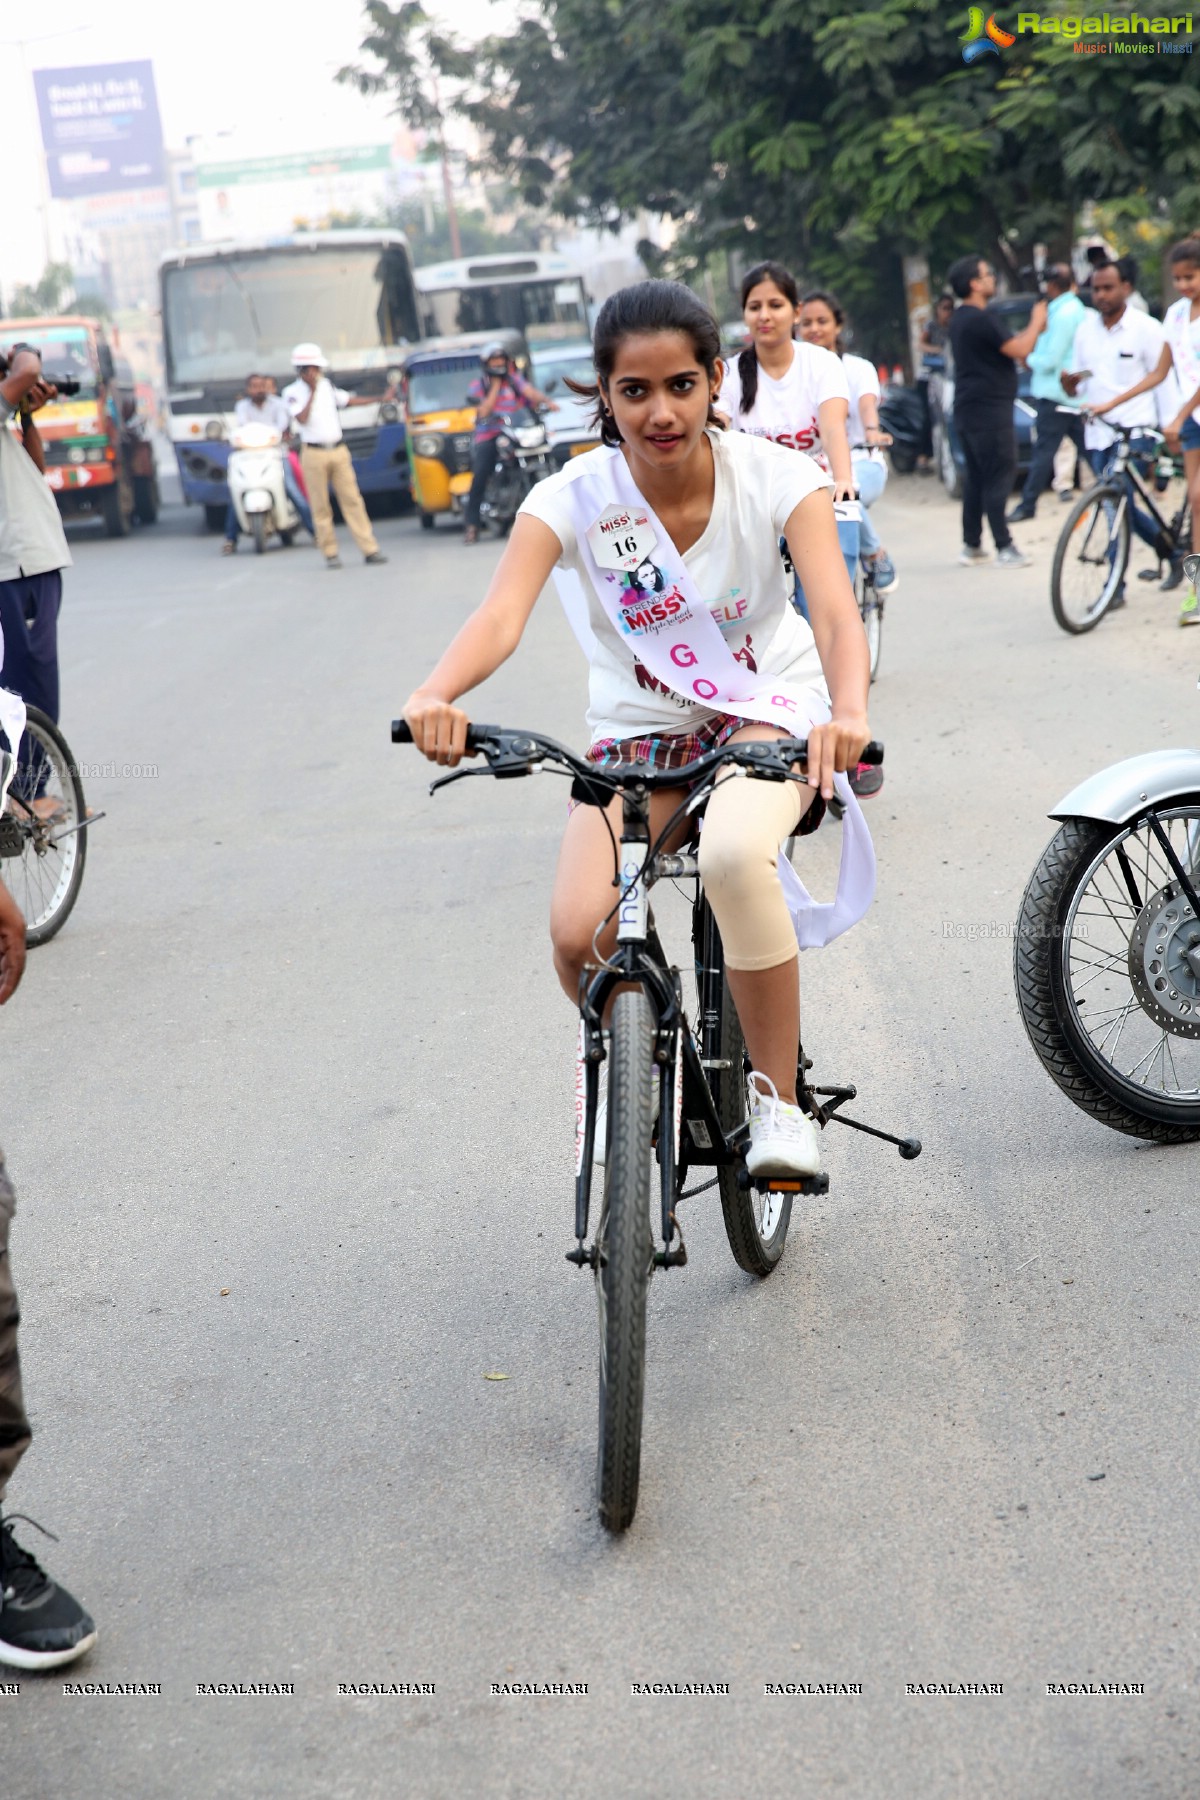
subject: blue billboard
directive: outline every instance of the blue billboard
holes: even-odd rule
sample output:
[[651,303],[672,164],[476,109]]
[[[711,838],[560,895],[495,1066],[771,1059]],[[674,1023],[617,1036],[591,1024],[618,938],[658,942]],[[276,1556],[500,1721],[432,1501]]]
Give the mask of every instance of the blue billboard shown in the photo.
[[158,187],[165,181],[162,135],[151,61],[139,61],[33,72],[52,197],[66,199]]

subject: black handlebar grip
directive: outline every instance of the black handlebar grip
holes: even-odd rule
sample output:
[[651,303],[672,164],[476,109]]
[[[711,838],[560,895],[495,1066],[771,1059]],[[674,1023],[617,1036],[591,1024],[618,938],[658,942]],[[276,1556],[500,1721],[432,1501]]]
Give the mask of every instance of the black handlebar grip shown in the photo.
[[[478,748],[481,739],[495,737],[499,728],[493,726],[468,724],[466,741],[468,750]],[[413,744],[412,730],[404,719],[392,720],[391,731],[391,739],[394,744]]]
[[882,743],[872,739],[865,747],[860,756],[859,761],[870,766],[882,766],[884,759],[884,747]]

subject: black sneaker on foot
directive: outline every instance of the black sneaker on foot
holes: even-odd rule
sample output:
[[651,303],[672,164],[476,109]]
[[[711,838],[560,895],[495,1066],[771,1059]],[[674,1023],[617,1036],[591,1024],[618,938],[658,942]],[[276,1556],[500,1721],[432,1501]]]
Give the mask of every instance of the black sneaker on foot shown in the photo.
[[32,1671],[47,1670],[72,1662],[89,1650],[96,1641],[97,1633],[93,1620],[68,1591],[55,1584],[13,1537],[13,1523],[19,1518],[43,1531],[23,1515],[11,1515],[0,1524],[0,1662]]
[[1036,516],[1033,508],[1021,504],[1007,515],[1007,523],[1011,524],[1015,522],[1026,522],[1032,520]]

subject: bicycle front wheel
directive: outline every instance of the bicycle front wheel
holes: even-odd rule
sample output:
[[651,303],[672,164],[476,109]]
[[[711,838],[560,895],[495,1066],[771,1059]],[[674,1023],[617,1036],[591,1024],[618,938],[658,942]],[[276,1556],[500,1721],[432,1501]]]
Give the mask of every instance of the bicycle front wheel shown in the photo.
[[26,942],[31,948],[45,942],[61,929],[77,900],[86,858],[86,812],[83,790],[69,747],[55,723],[38,708],[30,707],[0,830],[0,875],[26,921]]
[[[718,1171],[718,1183],[726,1232],[735,1261],[744,1271],[763,1278],[771,1273],[783,1254],[791,1213],[792,1195],[775,1192],[760,1193],[756,1188],[738,1186],[736,1165],[722,1165]],[[728,1137],[748,1117],[747,1078],[749,1073],[743,1035],[727,982],[723,979],[720,1043],[721,1068],[713,1073],[714,1101],[723,1132]]]
[[1124,488],[1100,485],[1080,497],[1067,517],[1055,552],[1051,578],[1051,600],[1055,619],[1063,630],[1076,635],[1092,630],[1108,609],[1124,581],[1130,555],[1130,505]]
[[653,1024],[649,1002],[641,990],[619,993],[613,1005],[609,1053],[608,1114],[604,1192],[597,1238],[596,1286],[600,1332],[597,1490],[601,1522],[612,1532],[624,1531],[633,1520],[638,1496],[643,1412],[647,1295],[654,1248],[648,1215],[653,1118],[651,1077]]
[[882,601],[873,580],[868,580],[860,568],[856,584],[856,594],[867,640],[870,662],[870,682],[874,682],[877,676],[880,661],[883,611]]

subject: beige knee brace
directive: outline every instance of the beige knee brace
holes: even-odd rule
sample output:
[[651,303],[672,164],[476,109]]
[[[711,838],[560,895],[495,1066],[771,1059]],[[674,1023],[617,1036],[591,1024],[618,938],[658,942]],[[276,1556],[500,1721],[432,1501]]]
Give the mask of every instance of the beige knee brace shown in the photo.
[[805,794],[795,782],[772,782],[739,774],[720,780],[709,802],[699,844],[699,863],[706,894],[720,930],[727,966],[736,970],[758,970],[777,966],[798,955],[795,931],[783,897],[777,871],[778,849],[797,827]]

